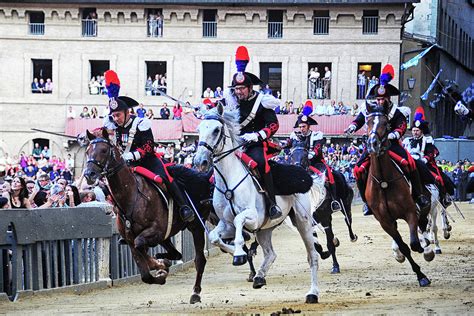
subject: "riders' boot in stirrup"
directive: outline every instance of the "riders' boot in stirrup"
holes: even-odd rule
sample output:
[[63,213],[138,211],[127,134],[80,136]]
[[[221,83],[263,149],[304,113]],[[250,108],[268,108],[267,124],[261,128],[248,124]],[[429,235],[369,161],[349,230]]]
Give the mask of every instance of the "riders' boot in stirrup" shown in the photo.
[[444,208],[448,208],[452,203],[450,197],[448,195],[445,191],[440,189],[439,191],[440,193],[440,202]]
[[410,178],[412,185],[412,195],[415,199],[416,204],[418,205],[421,210],[426,208],[430,206],[430,202],[427,197],[422,194],[422,186],[419,174],[416,169],[415,171],[410,172]]
[[337,199],[336,188],[336,184],[333,184],[329,183],[329,189],[332,201],[331,204],[331,210],[334,212],[341,211],[342,208],[341,207],[340,203]]
[[188,222],[192,222],[194,219],[194,212],[190,207],[186,201],[186,200],[182,192],[176,183],[177,182],[171,182],[173,183],[168,183],[168,188],[174,200],[179,206],[179,212],[181,217],[183,221]]
[[363,209],[363,215],[366,216],[373,215],[372,211],[370,209],[367,204],[365,196],[366,182],[361,179],[357,179],[356,183],[359,190],[360,195],[363,202],[364,202]]
[[274,219],[278,218],[282,216],[282,213],[279,206],[276,203],[272,176],[270,172],[268,173],[263,174],[262,178],[263,178],[265,184],[265,188],[267,192],[267,196],[269,200],[270,204],[269,211],[269,215],[270,219]]

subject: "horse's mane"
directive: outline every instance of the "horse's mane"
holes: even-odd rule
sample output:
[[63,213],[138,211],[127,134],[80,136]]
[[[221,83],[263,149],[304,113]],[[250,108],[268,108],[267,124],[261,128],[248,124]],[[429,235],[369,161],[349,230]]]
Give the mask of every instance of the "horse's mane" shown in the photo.
[[219,115],[217,108],[213,108],[206,113],[206,115],[213,115],[218,116],[221,118],[224,124],[229,130],[232,141],[234,145],[240,143],[241,141],[239,137],[241,127],[239,121],[240,117],[240,113],[237,107],[231,107],[227,106],[229,107],[224,107],[224,111],[222,115]]

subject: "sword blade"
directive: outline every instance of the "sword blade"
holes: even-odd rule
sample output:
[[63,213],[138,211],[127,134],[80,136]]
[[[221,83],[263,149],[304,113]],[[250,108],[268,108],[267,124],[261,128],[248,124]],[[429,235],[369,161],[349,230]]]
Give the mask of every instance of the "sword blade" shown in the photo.
[[31,130],[39,132],[41,132],[58,136],[74,139],[77,139],[77,136],[74,136],[61,133],[53,132],[39,129],[35,128],[31,128]]

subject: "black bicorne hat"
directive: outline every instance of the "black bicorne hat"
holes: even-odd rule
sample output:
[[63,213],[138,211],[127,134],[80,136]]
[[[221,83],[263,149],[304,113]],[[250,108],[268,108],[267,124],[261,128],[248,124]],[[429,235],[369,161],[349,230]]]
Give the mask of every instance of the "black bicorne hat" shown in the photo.
[[312,117],[305,115],[299,115],[296,122],[294,126],[294,128],[296,128],[300,125],[298,124],[304,123],[310,125],[318,125],[317,121],[312,118]]
[[135,100],[132,98],[125,96],[117,96],[119,97],[109,99],[109,105],[110,115],[114,112],[121,111],[132,108],[138,105],[139,103]]

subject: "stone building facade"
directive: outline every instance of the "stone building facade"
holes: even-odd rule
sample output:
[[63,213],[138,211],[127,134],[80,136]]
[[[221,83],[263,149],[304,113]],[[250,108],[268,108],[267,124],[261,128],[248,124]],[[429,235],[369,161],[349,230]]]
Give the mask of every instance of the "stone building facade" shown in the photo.
[[[331,78],[328,100],[341,100],[350,105],[357,101],[357,76],[362,68],[371,68],[374,75],[380,75],[380,67],[389,62],[399,69],[402,24],[413,1],[333,1],[332,5],[323,1],[260,1],[256,4],[221,1],[161,1],[159,5],[151,5],[149,1],[92,1],[82,1],[81,6],[72,1],[41,0],[0,2],[0,62],[2,66],[0,92],[0,151],[17,154],[21,151],[31,152],[34,138],[49,142],[54,153],[64,156],[68,147],[65,139],[31,131],[32,127],[64,133],[67,107],[72,106],[78,115],[83,106],[104,106],[107,102],[107,95],[91,94],[89,83],[95,69],[109,68],[117,71],[121,81],[121,94],[136,98],[146,106],[158,106],[167,101],[164,97],[151,95],[145,91],[146,80],[151,70],[159,69],[166,73],[168,94],[192,103],[199,103],[207,81],[218,82],[224,87],[228,85],[235,70],[235,50],[240,45],[246,45],[251,56],[247,70],[274,82],[278,86],[282,100],[294,100],[297,104],[308,99],[308,72],[311,66],[329,66]],[[38,76],[50,76],[53,83],[52,93],[32,93],[31,82]],[[150,15],[160,15],[161,34],[150,33]]]

